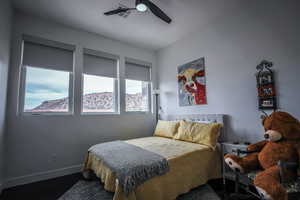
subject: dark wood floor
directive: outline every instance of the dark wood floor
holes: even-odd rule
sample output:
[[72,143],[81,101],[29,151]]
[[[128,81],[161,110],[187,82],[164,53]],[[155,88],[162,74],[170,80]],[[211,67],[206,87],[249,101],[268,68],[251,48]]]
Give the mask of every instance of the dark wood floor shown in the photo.
[[4,190],[0,198],[2,200],[55,200],[57,199],[76,183],[78,180],[82,178],[81,174],[80,173],[61,177],[44,181],[29,184],[15,187]]
[[[82,179],[82,175],[79,173],[74,174],[57,178],[39,182],[29,184],[15,187],[4,190],[0,198],[0,200],[56,200],[75,184],[78,180]],[[213,180],[208,183],[216,192],[220,197],[223,195],[223,188],[221,179],[217,180]],[[233,191],[233,183],[227,184],[227,191]]]

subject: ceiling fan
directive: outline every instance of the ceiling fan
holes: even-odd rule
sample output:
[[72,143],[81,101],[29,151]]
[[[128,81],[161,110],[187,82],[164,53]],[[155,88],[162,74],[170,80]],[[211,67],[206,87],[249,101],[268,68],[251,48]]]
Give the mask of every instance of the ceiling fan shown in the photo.
[[108,16],[118,14],[127,12],[131,10],[136,10],[140,12],[146,12],[148,8],[154,15],[155,15],[162,20],[169,24],[172,22],[172,19],[165,14],[162,10],[149,0],[136,0],[135,7],[136,8],[126,8],[120,7],[114,10],[109,11],[104,13],[104,15]]

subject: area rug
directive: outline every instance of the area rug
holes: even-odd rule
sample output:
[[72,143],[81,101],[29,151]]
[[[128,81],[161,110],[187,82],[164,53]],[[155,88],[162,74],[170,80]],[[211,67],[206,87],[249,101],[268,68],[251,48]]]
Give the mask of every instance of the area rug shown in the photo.
[[[113,193],[107,192],[103,189],[103,184],[100,183],[100,181],[88,181],[80,180],[61,197],[57,200],[112,200],[113,197]],[[188,193],[180,196],[175,200],[221,200],[209,185],[204,185],[194,189]]]

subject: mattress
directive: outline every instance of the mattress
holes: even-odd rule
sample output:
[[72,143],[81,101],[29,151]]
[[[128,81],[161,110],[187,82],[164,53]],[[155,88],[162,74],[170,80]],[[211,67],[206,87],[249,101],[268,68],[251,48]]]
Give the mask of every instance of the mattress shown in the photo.
[[198,144],[161,137],[154,136],[124,141],[128,143],[158,154],[166,158],[170,167],[170,171],[166,174],[162,176],[158,176],[151,179],[139,186],[131,193],[127,196],[124,195],[121,188],[118,184],[115,174],[106,166],[105,166],[101,160],[91,153],[88,153],[83,170],[92,170],[101,180],[104,184],[104,187],[107,191],[114,192],[114,196],[113,200],[174,200],[178,195],[189,192],[192,189],[200,185],[205,184],[208,180],[222,177],[221,176],[221,157],[219,149],[214,150],[207,146]]

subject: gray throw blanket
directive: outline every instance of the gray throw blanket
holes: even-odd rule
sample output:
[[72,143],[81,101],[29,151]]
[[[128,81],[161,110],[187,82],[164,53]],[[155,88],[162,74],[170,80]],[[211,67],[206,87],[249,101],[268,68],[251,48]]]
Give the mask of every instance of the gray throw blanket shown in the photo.
[[101,159],[107,167],[108,167],[115,173],[118,180],[126,196],[138,186],[142,184],[146,181],[156,176],[163,175],[169,171],[169,166],[167,160],[163,157],[157,154],[127,143],[122,141],[113,141],[92,146],[89,151]]

